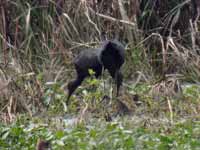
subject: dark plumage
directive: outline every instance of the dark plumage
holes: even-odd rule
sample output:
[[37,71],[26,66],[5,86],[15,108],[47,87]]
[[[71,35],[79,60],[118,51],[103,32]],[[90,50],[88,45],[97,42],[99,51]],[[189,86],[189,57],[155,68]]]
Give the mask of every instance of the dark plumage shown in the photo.
[[50,141],[38,140],[38,141],[37,145],[36,150],[51,150],[51,145]]
[[77,75],[76,79],[68,83],[68,93],[67,104],[68,102],[70,97],[76,89],[89,74],[88,70],[90,69],[94,70],[95,74],[95,77],[99,77],[102,73],[102,69],[107,69],[111,76],[116,82],[117,86],[117,97],[119,93],[119,89],[122,84],[123,77],[121,71],[120,73],[120,69],[124,62],[125,54],[124,56],[125,50],[124,46],[117,40],[114,40],[110,41],[106,41],[101,48],[96,48],[87,49],[83,51],[75,58],[74,63],[77,74]]

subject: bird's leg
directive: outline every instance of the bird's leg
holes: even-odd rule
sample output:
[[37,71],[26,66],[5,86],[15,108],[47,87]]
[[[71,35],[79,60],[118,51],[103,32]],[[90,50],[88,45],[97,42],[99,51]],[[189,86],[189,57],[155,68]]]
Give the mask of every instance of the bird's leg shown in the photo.
[[110,69],[108,70],[113,79],[114,79],[117,86],[117,92],[116,96],[118,97],[119,95],[119,91],[121,84],[122,86],[123,77],[122,72],[121,74],[120,69]]
[[123,76],[121,72],[119,71],[121,70],[117,70],[115,74],[115,80],[117,87],[117,98],[119,95],[120,86],[122,85],[123,80]]
[[70,82],[69,81],[68,88],[68,95],[66,103],[68,105],[69,104],[69,100],[71,96],[76,89],[81,83],[84,79],[84,77],[79,77],[79,75],[76,79]]

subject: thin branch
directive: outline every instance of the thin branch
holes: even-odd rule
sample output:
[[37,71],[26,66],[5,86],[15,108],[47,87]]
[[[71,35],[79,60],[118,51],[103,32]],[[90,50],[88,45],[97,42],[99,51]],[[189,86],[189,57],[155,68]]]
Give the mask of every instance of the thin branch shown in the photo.
[[98,16],[102,18],[116,22],[118,22],[129,25],[134,27],[137,25],[135,23],[128,21],[124,20],[120,20],[112,17],[110,16],[105,15],[100,13],[95,12],[92,8],[89,8],[90,11]]

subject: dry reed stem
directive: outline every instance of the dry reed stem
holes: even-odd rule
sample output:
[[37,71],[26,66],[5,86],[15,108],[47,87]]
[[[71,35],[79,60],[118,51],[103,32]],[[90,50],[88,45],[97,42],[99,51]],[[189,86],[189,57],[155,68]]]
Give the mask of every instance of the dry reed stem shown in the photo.
[[89,8],[90,11],[94,14],[102,18],[115,22],[119,22],[123,24],[129,25],[134,27],[137,25],[134,23],[129,21],[117,19],[118,18],[114,18],[110,16],[95,12],[93,9]]

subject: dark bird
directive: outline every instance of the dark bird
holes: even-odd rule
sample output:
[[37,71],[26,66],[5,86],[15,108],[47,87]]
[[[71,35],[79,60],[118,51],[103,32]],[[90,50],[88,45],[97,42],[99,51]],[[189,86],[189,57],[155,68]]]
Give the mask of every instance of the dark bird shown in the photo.
[[104,69],[106,70],[107,69],[112,78],[115,80],[117,87],[117,96],[119,95],[119,91],[120,87],[122,84],[123,76],[120,70],[120,69],[123,64],[125,60],[125,46],[117,40],[108,40],[110,41],[105,41],[102,47],[100,48],[92,48],[84,50],[75,58],[74,63],[77,74],[77,75],[76,79],[68,83],[68,92],[67,105],[68,103],[70,98],[73,93],[76,89],[82,82],[84,79],[90,75],[88,70],[91,69],[95,72],[95,77],[97,78],[102,74],[102,70]]
[[40,138],[37,143],[36,150],[51,150],[51,145],[49,141],[40,140]]

